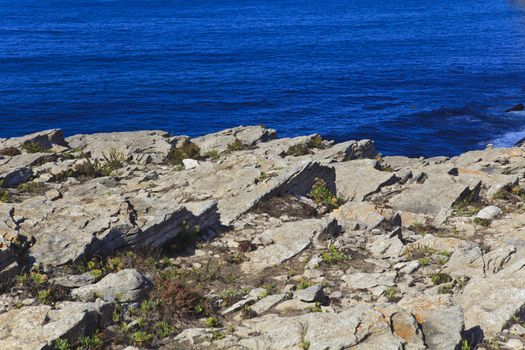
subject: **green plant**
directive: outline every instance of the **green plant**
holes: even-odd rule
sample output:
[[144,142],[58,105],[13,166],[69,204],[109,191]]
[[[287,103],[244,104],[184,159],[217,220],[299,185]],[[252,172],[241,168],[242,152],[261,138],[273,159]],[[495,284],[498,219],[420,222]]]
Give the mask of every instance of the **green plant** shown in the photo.
[[124,268],[123,261],[118,257],[111,257],[107,259],[106,264],[108,270],[116,272],[120,271]]
[[451,284],[448,284],[444,285],[440,285],[438,288],[438,294],[452,294],[453,292],[453,285]]
[[461,350],[470,350],[472,349],[469,343],[465,338],[463,341],[462,339],[461,346]]
[[227,145],[227,151],[230,152],[239,151],[243,150],[247,148],[247,145],[243,144],[239,139],[235,139],[235,141]]
[[103,345],[103,341],[98,333],[90,336],[81,336],[79,339],[79,346],[76,350],[93,350],[97,349]]
[[449,274],[445,273],[435,273],[430,276],[430,277],[434,285],[440,285],[446,283],[452,282],[453,280],[451,276]]
[[6,190],[0,190],[0,202],[2,202],[6,203],[10,202],[10,195],[8,191]]
[[221,326],[220,322],[217,317],[213,316],[206,318],[206,325],[210,328],[216,328]]
[[215,330],[213,330],[212,333],[212,341],[215,341],[220,340],[225,338],[225,335],[221,332],[219,332]]
[[199,146],[188,141],[183,143],[181,147],[171,149],[168,154],[166,159],[167,163],[172,165],[179,166],[183,165],[183,159],[200,159],[200,150]]
[[423,258],[419,258],[418,261],[421,265],[426,266],[430,265],[432,261],[429,257],[421,257]]
[[28,153],[41,153],[48,152],[50,151],[46,149],[36,142],[25,142],[21,147],[22,149]]
[[43,304],[49,304],[51,303],[50,298],[50,290],[48,289],[43,289],[45,290],[40,290],[37,295],[38,301]]
[[322,256],[323,262],[329,265],[335,265],[343,262],[348,260],[349,259],[348,255],[336,248],[335,246],[329,245],[326,250],[322,252]]
[[305,289],[310,287],[314,285],[315,285],[315,283],[311,281],[307,280],[303,278],[301,278],[298,282],[297,286],[296,284],[296,289],[299,290]]
[[105,153],[102,154],[105,162],[103,166],[110,172],[122,168],[124,165],[125,159],[126,161],[124,154],[120,152],[113,148],[111,148],[108,155],[104,154]]
[[94,269],[90,271],[89,271],[92,276],[97,279],[101,277],[103,275],[103,271],[100,269]]
[[389,302],[393,302],[395,299],[397,293],[397,289],[394,287],[389,287],[385,292],[385,296]]
[[314,305],[307,308],[307,311],[313,313],[318,312],[322,312],[321,304],[318,302],[317,301]]
[[23,193],[40,194],[44,193],[49,189],[48,185],[42,182],[29,182],[21,184],[16,188],[19,193]]
[[306,340],[303,340],[300,345],[302,350],[307,350],[309,349],[311,344],[310,341]]
[[132,343],[136,345],[142,345],[149,342],[153,339],[153,335],[144,331],[137,331],[133,333],[132,332],[131,339]]
[[204,155],[205,157],[215,161],[219,159],[220,157],[220,153],[216,150],[209,150],[211,151],[207,151]]
[[54,346],[56,350],[70,350],[71,348],[68,340],[67,339],[63,339],[59,338],[54,341]]
[[474,224],[481,226],[486,227],[490,226],[491,222],[491,220],[489,219],[479,218],[477,217],[473,219]]
[[258,176],[257,183],[265,182],[264,181],[270,178],[270,175],[266,174],[268,173],[262,172],[261,173],[259,177]]
[[310,194],[311,198],[317,203],[323,203],[335,208],[339,206],[339,201],[335,195],[331,191],[324,180],[320,178],[315,178],[314,183],[311,189]]
[[159,337],[164,338],[168,337],[174,333],[175,329],[166,322],[162,321],[155,324],[154,328]]

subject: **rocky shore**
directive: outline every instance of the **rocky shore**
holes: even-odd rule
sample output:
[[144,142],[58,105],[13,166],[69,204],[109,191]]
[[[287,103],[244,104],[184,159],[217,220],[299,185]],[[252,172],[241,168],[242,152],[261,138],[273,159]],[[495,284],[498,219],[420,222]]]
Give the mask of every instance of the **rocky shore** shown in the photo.
[[378,155],[371,139],[336,144],[317,135],[279,139],[273,129],[255,126],[235,128],[196,138],[151,131],[81,135],[64,138],[62,130],[50,130],[0,142],[0,349],[311,349],[525,349],[525,148],[516,147],[467,152],[457,157],[412,158]]

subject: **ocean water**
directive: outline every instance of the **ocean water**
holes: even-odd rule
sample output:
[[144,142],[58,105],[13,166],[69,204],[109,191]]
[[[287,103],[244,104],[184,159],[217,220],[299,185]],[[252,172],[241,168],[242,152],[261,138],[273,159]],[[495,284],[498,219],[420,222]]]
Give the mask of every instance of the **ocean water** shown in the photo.
[[49,128],[61,127],[68,134],[147,129],[162,129],[176,134],[199,135],[242,124],[262,124],[276,129],[281,137],[316,133],[339,141],[361,138],[373,138],[383,154],[427,155],[452,155],[493,142],[497,145],[510,145],[525,136],[525,113],[503,113],[505,109],[525,100],[525,1],[515,0],[432,0],[234,0],[165,1],[107,0],[0,0],[0,137],[9,137]]

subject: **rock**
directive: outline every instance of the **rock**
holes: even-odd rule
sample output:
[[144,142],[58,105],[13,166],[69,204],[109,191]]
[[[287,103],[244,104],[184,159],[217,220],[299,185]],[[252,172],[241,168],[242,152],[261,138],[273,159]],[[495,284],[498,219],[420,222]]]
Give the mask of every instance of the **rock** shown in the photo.
[[464,328],[463,312],[460,307],[455,306],[446,309],[431,311],[424,314],[422,322],[421,322],[426,344],[430,350],[451,349],[455,349],[461,341]]
[[356,141],[352,140],[346,142],[340,143],[319,152],[314,155],[312,159],[321,160],[326,160],[338,162],[345,162],[351,160],[365,158],[374,158],[376,154],[374,141],[370,140],[364,140]]
[[518,336],[524,336],[525,334],[525,327],[524,327],[519,324],[515,324],[511,326],[509,330],[511,334]]
[[470,328],[476,326],[480,326],[486,336],[493,336],[502,329],[506,323],[525,302],[525,260],[520,259],[496,273],[488,275],[474,278],[466,285],[461,294],[455,297],[455,302],[462,307],[465,313],[465,327]]
[[365,159],[363,160],[356,160],[335,164],[337,196],[347,200],[362,201],[368,196],[379,191],[382,187],[393,184],[397,179],[393,173],[376,170],[375,165],[378,161]]
[[377,286],[385,286],[389,287],[394,286],[394,282],[397,275],[396,271],[390,271],[383,273],[356,273],[348,275],[342,276],[341,278],[344,282],[348,284],[350,288],[355,289],[370,289]]
[[194,159],[183,159],[182,161],[185,168],[186,169],[193,169],[199,166],[200,164],[200,162]]
[[228,147],[228,145],[232,144],[237,140],[246,146],[253,146],[260,142],[266,142],[277,137],[275,130],[266,128],[259,126],[241,126],[235,128],[224,130],[217,133],[206,135],[192,139],[191,141],[200,147],[201,151],[205,152],[212,151],[224,152]]
[[318,284],[319,285],[314,285],[310,287],[296,291],[295,293],[295,297],[300,300],[302,301],[309,302],[323,302],[323,301],[325,297],[323,293],[323,286]]
[[521,111],[525,110],[525,106],[521,103],[520,103],[504,111],[506,112],[510,112]]
[[337,221],[333,220],[319,219],[308,219],[296,222],[285,223],[281,226],[267,231],[263,234],[271,238],[274,243],[245,254],[248,261],[241,263],[241,270],[246,273],[252,273],[260,271],[268,267],[276,266],[298,254],[308,247],[311,244],[314,237],[324,234],[330,235],[337,230]]
[[[435,216],[439,214],[441,210],[450,208],[455,204],[466,198],[476,198],[480,192],[481,182],[467,178],[463,178],[460,176],[451,176],[447,174],[443,174],[443,169],[441,172],[437,172],[429,177],[423,184],[413,184],[409,185],[399,194],[394,196],[389,200],[389,204],[395,209],[415,213],[429,214]],[[431,201],[427,200],[432,197]]]
[[509,349],[516,350],[520,350],[525,349],[525,347],[523,343],[518,339],[512,338],[514,339],[509,339],[505,344],[505,346]]
[[95,282],[95,277],[90,273],[88,272],[83,274],[77,275],[69,275],[55,278],[50,280],[50,282],[56,284],[69,288],[76,288],[86,286],[91,284]]
[[61,193],[58,191],[54,189],[53,189],[46,192],[45,195],[48,200],[53,201],[58,199],[61,197]]
[[381,258],[396,258],[400,256],[403,250],[404,246],[402,242],[398,237],[394,237],[390,238],[387,236],[379,236],[369,243],[367,247],[372,254],[376,257]]
[[260,300],[254,304],[250,307],[252,311],[253,311],[258,315],[260,315],[266,312],[286,298],[286,294],[276,294],[274,295],[270,295]]
[[106,326],[110,321],[114,308],[112,304],[99,301],[92,303],[79,303],[65,302],[59,303],[55,309],[48,305],[36,306],[27,306],[0,314],[0,349],[33,350],[48,349],[50,344],[59,338],[68,339],[71,345],[82,336],[89,335]]
[[4,140],[0,139],[0,149],[11,147],[18,148],[23,148],[24,145],[31,144],[36,144],[40,149],[48,150],[52,148],[56,145],[66,147],[68,147],[68,143],[64,140],[64,136],[62,130],[58,129],[49,130],[38,132],[21,137]]
[[483,208],[476,214],[476,218],[484,219],[488,220],[492,220],[502,213],[501,209],[496,206],[491,205]]
[[102,160],[106,157],[110,157],[110,152],[113,150],[122,155],[125,159],[133,161],[140,164],[156,163],[157,164],[165,162],[167,155],[174,145],[168,132],[152,130],[154,131],[121,132],[115,133],[102,133],[87,135],[77,135],[67,138],[67,141],[72,148],[79,149],[86,153],[90,154],[92,158]]
[[72,290],[71,293],[72,297],[77,298],[83,301],[88,301],[100,298],[106,301],[133,302],[141,300],[146,294],[152,283],[144,276],[136,270],[132,269],[126,269],[119,272],[110,274],[106,276],[96,284],[89,285]]
[[390,328],[378,312],[365,305],[361,304],[340,313],[311,313],[299,316],[287,317],[282,317],[274,315],[268,315],[253,319],[247,320],[242,325],[234,334],[239,340],[238,345],[251,349],[257,348],[272,349],[300,349],[305,347],[301,344],[309,343],[309,349],[324,349],[331,350],[349,348],[357,345],[368,339],[372,340],[376,334],[384,337],[381,343],[385,344],[400,343],[390,332]]
[[379,213],[377,207],[374,205],[366,202],[360,203],[348,202],[339,208],[333,211],[332,216],[337,219],[337,220],[345,230],[350,230],[354,229],[356,224],[358,229],[365,230],[371,230],[380,226],[385,221],[385,217]]
[[423,338],[423,334],[414,318],[410,313],[402,311],[397,312],[391,317],[392,327],[394,334],[401,338],[408,344],[407,349],[426,349]]

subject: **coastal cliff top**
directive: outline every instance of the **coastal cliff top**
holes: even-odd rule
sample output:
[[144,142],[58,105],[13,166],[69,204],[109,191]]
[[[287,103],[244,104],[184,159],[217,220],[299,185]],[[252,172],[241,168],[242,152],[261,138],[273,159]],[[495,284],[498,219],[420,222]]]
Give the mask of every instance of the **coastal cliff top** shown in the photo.
[[0,276],[2,280],[0,302],[0,349],[123,349],[127,346],[160,349],[430,349],[519,348],[525,344],[522,309],[525,304],[525,183],[525,151],[522,147],[481,149],[452,157],[414,158],[378,155],[371,139],[333,143],[316,135],[278,139],[275,131],[258,125],[234,128],[196,138],[171,135],[163,131],[149,131],[76,135],[65,139],[61,129],[49,130],[18,138],[0,139]]

